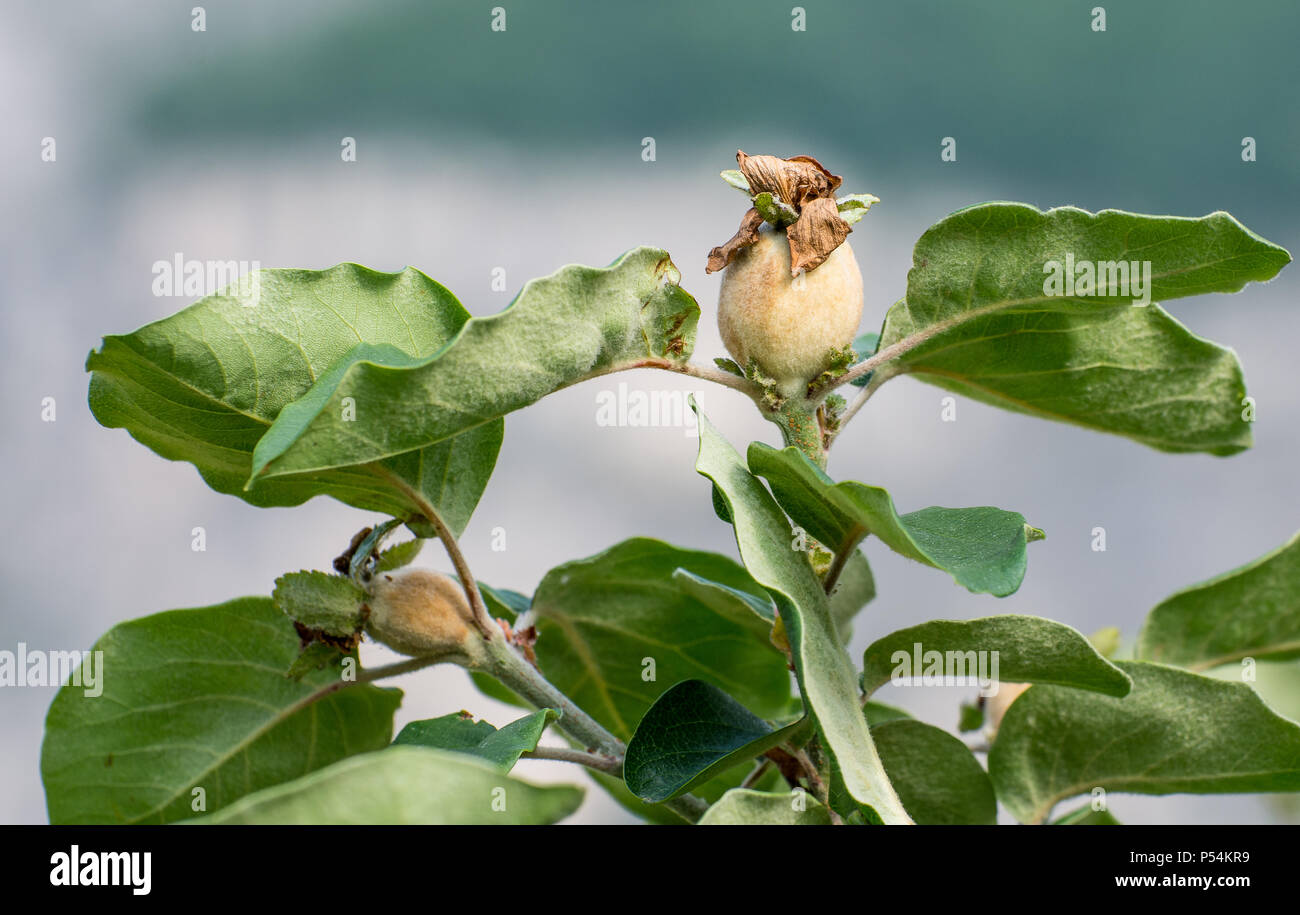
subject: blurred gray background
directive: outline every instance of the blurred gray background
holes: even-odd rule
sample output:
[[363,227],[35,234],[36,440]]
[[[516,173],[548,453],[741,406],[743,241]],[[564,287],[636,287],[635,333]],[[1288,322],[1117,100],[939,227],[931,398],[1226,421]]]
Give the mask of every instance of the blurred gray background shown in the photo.
[[[813,154],[845,178],[845,189],[882,198],[850,237],[867,282],[867,331],[903,293],[913,240],[951,210],[991,198],[1194,216],[1225,208],[1263,236],[1296,251],[1300,159],[1298,8],[1294,3],[1157,1],[1107,5],[1107,31],[1092,31],[1089,2],[806,2],[807,32],[791,31],[791,2],[277,2],[206,2],[206,32],[191,31],[192,1],[109,4],[7,1],[0,15],[0,239],[3,608],[0,647],[85,648],[118,620],[266,592],[280,572],[327,563],[370,516],[322,498],[296,509],[258,510],[208,490],[190,465],[169,463],[89,416],[83,360],[104,333],[125,333],[188,304],[151,295],[152,262],[174,256],[317,268],[348,260],[389,271],[413,264],[449,286],[475,315],[501,310],[525,280],[571,262],[605,264],[638,243],[667,247],[703,308],[698,360],[723,353],[712,316],[718,280],[703,273],[706,252],[733,232],[745,201],[716,177],[736,153]],[[1171,304],[1190,328],[1239,352],[1258,408],[1255,449],[1230,459],[1162,455],[1134,443],[959,401],[956,422],[940,422],[940,391],[907,378],[885,386],[838,442],[829,472],[890,488],[900,508],[989,504],[1020,511],[1049,538],[1033,546],[1024,587],[1006,600],[970,595],[941,575],[868,544],[880,594],[856,624],[855,655],[878,635],[924,619],[1015,612],[1048,615],[1086,631],[1117,624],[1130,643],[1146,611],[1174,590],[1245,562],[1283,543],[1300,524],[1297,267],[1270,285]],[[735,555],[731,532],[712,515],[707,483],[693,472],[696,442],[679,428],[603,428],[595,423],[596,394],[623,381],[644,389],[700,388],[662,372],[590,381],[511,417],[495,477],[462,541],[480,579],[529,593],[548,568],[640,534]],[[43,719],[54,689],[0,689],[0,822],[45,820],[38,764]],[[1286,798],[1113,797],[1110,809],[1125,822],[1278,822],[1297,818]],[[469,708],[502,725],[513,712],[476,694],[457,668],[435,668],[397,682],[408,691],[398,722]],[[711,388],[699,399],[735,444],[779,438],[739,394]],[[914,689],[881,695],[949,728],[969,690]],[[1259,685],[1279,711],[1300,718],[1300,677],[1292,664],[1267,667]],[[579,822],[628,818],[593,788]],[[562,764],[527,763],[518,772],[543,781],[574,777]],[[190,551],[192,527],[207,528],[207,552]],[[940,162],[940,140],[956,138],[958,161]],[[57,398],[57,422],[41,422],[41,398]],[[342,137],[357,139],[357,162],[340,161]],[[491,7],[507,9],[507,31],[490,30]],[[1094,526],[1107,528],[1108,551],[1089,549]],[[1258,162],[1240,159],[1244,136],[1258,141]],[[506,269],[508,292],[491,291],[492,268]],[[42,138],[56,138],[57,161],[41,162]],[[489,549],[494,527],[507,530],[507,551]],[[642,138],[655,138],[656,159],[642,161]],[[445,566],[433,547],[419,561]]]

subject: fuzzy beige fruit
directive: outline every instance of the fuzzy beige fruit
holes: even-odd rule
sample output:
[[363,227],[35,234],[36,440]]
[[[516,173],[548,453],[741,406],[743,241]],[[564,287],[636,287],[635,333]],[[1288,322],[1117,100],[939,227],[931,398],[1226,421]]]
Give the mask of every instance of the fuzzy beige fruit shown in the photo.
[[986,712],[986,735],[990,740],[994,739],[1004,717],[1013,702],[1032,685],[1027,683],[1015,683],[999,682],[997,693],[987,699]]
[[473,614],[461,585],[453,579],[426,569],[408,568],[376,574],[370,583],[369,612],[365,627],[372,638],[403,654],[415,657],[443,656],[467,658],[480,638],[474,630]]
[[803,397],[807,384],[828,367],[832,351],[850,346],[861,322],[863,310],[863,283],[857,261],[847,241],[837,246],[822,264],[796,277],[791,276],[791,253],[786,233],[763,226],[756,242],[738,253],[724,271],[719,298],[718,325],[725,346],[742,369],[748,369],[751,359],[763,374],[775,380],[779,392],[786,397]]

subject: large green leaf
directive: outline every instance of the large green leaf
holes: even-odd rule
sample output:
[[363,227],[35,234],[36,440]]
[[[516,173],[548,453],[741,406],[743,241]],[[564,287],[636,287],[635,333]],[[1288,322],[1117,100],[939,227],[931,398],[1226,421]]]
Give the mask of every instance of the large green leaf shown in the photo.
[[[700,308],[677,284],[680,275],[664,250],[643,247],[630,251],[608,268],[570,266],[526,284],[514,302],[499,314],[466,321],[449,345],[433,353],[358,355],[338,373],[322,379],[294,410],[284,412],[256,447],[253,474],[259,479],[364,463],[433,444],[524,407],[557,390],[592,377],[645,364],[682,362],[690,355]],[[342,421],[340,405],[346,396],[361,405],[354,423]]]
[[738,788],[726,792],[719,801],[712,805],[700,820],[698,825],[830,825],[830,816],[826,808],[806,793],[774,793]]
[[[936,660],[942,659],[941,674],[970,677],[987,674],[1000,681],[1057,684],[1123,697],[1131,688],[1129,677],[1099,654],[1086,637],[1064,624],[1032,616],[1003,615],[964,621],[935,620],[897,631],[874,642],[865,652],[861,687],[869,695],[891,680],[896,669],[908,677],[922,677]],[[982,670],[978,662],[981,654],[988,660]],[[958,675],[954,666],[960,664],[965,672]]]
[[646,710],[666,688],[685,679],[702,679],[724,689],[758,714],[774,717],[784,710],[790,695],[790,679],[782,657],[770,644],[770,622],[737,598],[732,605],[699,600],[695,577],[750,595],[754,604],[766,601],[766,596],[745,570],[729,558],[713,553],[681,549],[653,539],[631,538],[596,556],[563,564],[546,573],[531,602],[538,631],[536,650],[540,669],[553,684],[622,740],[628,739]]
[[1300,657],[1300,533],[1281,547],[1247,565],[1172,595],[1150,612],[1139,638],[1135,654],[1140,658],[1202,670],[1247,658],[1280,660]]
[[[489,478],[502,440],[503,422],[488,422],[462,436],[431,446],[394,450],[343,466],[263,480],[247,490],[255,446],[285,408],[304,395],[357,345],[379,348],[391,358],[426,357],[442,348],[470,318],[466,309],[443,287],[411,267],[399,273],[379,273],[354,264],[342,264],[324,271],[264,270],[256,273],[255,296],[238,284],[126,336],[106,336],[101,349],[88,356],[90,410],[104,426],[126,428],[133,437],[167,459],[190,461],[211,487],[259,506],[294,506],[318,494],[328,494],[354,507],[407,516],[415,509],[401,487],[410,486],[430,500],[457,534],[463,529]],[[337,436],[349,438],[365,418],[392,405],[356,398],[354,422],[339,404]]]
[[662,694],[644,715],[626,749],[623,778],[629,789],[643,800],[657,804],[690,790],[721,772],[752,760],[804,727],[802,720],[777,730],[721,690],[703,681],[689,680],[678,683]]
[[779,449],[755,441],[748,449],[749,470],[765,478],[784,511],[821,543],[838,552],[851,549],[872,533],[899,554],[945,571],[968,590],[1004,596],[1017,590],[1026,571],[1026,542],[1042,538],[1042,532],[1026,525],[1023,515],[990,507],[952,509],[933,507],[899,516],[886,490],[853,481],[835,482],[795,447]]
[[1044,822],[1058,802],[1100,787],[1108,793],[1125,792],[1144,794],[1300,791],[1300,726],[1272,712],[1248,685],[1218,680],[1182,670],[1144,662],[1118,662],[1118,666],[1133,679],[1133,689],[1124,699],[1046,684],[1029,687],[1007,710],[989,755],[989,770],[1000,801],[1022,822]]
[[437,718],[414,721],[406,724],[393,742],[399,745],[412,745],[466,753],[486,760],[504,773],[510,771],[523,753],[534,750],[548,724],[558,716],[553,709],[541,709],[498,729],[485,721],[475,720],[466,712],[454,713]]
[[791,646],[802,695],[851,798],[870,807],[885,823],[902,823],[910,821],[883,770],[859,704],[854,669],[840,642],[828,599],[804,552],[791,549],[790,523],[761,482],[749,472],[737,453],[696,407],[699,418],[700,448],[696,471],[711,480],[724,501],[745,566],[756,581],[768,590],[778,607]]
[[41,765],[51,823],[165,823],[193,816],[193,789],[202,788],[207,811],[217,810],[248,793],[293,779],[352,754],[387,746],[401,691],[354,684],[307,705],[310,695],[341,676],[337,668],[311,672],[297,682],[284,676],[299,652],[299,641],[288,619],[266,598],[244,598],[205,608],[168,611],[117,625],[97,642],[93,650],[102,652],[103,694],[87,697],[79,687],[63,686],[48,712]]
[[922,825],[992,825],[996,823],[997,804],[989,777],[966,745],[956,737],[934,726],[912,719],[900,719],[873,726],[871,732],[889,777],[904,806],[915,822]]
[[[987,203],[956,212],[927,230],[916,245],[905,299],[890,309],[883,326],[880,353],[895,345],[919,344],[876,370],[886,376],[905,373],[988,404],[1126,436],[1164,451],[1231,454],[1250,446],[1252,431],[1241,415],[1245,387],[1240,365],[1232,351],[1195,336],[1155,303],[1202,293],[1239,291],[1249,281],[1268,281],[1291,259],[1287,252],[1252,233],[1225,212],[1194,219],[1138,215],[1109,209],[1095,214],[1067,206],[1045,212],[1017,203]],[[1069,255],[1075,263],[1150,262],[1151,304],[1136,308],[1133,295],[1046,295],[1044,265],[1054,261],[1064,265]]]
[[543,825],[556,822],[576,811],[583,798],[582,789],[570,785],[538,786],[506,775],[489,763],[463,754],[412,746],[399,746],[355,756],[291,782],[258,792],[213,815],[193,822],[205,824],[346,825]]

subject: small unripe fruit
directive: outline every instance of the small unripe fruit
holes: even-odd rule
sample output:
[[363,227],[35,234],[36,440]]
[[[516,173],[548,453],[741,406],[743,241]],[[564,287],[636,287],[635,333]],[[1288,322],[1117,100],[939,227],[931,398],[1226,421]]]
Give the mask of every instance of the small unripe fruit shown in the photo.
[[719,298],[718,325],[724,344],[741,368],[747,369],[751,360],[763,374],[775,380],[778,391],[786,397],[803,397],[808,384],[830,365],[832,351],[851,346],[863,314],[863,282],[857,261],[847,241],[837,246],[820,266],[791,278],[791,252],[785,232],[762,227],[757,242],[738,253],[724,271]]
[[367,631],[374,639],[403,654],[415,657],[442,656],[465,656],[478,638],[473,628],[473,614],[461,585],[452,578],[424,569],[409,568],[376,574],[370,583],[369,614],[366,624]]
[[1030,688],[1031,684],[999,682],[997,693],[988,698],[986,708],[986,718],[987,724],[986,733],[990,739],[995,737],[1003,718],[1013,702],[1024,692]]

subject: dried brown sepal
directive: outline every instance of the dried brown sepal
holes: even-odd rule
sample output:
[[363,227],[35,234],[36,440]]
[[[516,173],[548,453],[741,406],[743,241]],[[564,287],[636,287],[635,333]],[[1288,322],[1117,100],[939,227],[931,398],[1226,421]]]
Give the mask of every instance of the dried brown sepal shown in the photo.
[[840,177],[833,175],[816,160],[808,156],[798,156],[787,159],[766,155],[750,156],[738,149],[737,158],[739,169],[749,183],[753,194],[769,192],[783,202],[797,209],[814,199],[831,196],[843,181]]
[[739,228],[733,237],[721,246],[711,249],[706,267],[706,273],[713,273],[725,268],[741,250],[757,242],[759,235],[759,229],[764,221],[757,208],[752,208],[743,215]]
[[[851,232],[851,225],[840,216],[834,194],[842,182],[841,177],[833,174],[811,156],[799,155],[787,159],[766,155],[751,156],[738,149],[737,158],[739,169],[748,183],[752,197],[767,193],[799,214],[796,222],[785,227],[791,250],[791,275],[796,276],[802,270],[811,270],[822,264]],[[752,208],[745,215],[737,232],[729,241],[710,252],[705,273],[717,272],[730,264],[741,250],[757,242],[763,219],[757,208]]]
[[799,219],[786,230],[791,252],[791,276],[797,275],[803,269],[811,270],[821,265],[844,240],[851,231],[851,226],[839,216],[834,198],[824,197],[813,200],[803,207]]
[[293,625],[300,640],[300,650],[305,650],[314,643],[321,642],[349,654],[356,649],[360,641],[360,630],[346,637],[332,635],[320,629],[308,627],[297,621],[293,621]]
[[353,536],[347,549],[339,556],[334,559],[332,565],[335,571],[342,575],[349,575],[352,560],[362,541],[372,532],[373,528],[365,527],[359,531]]

